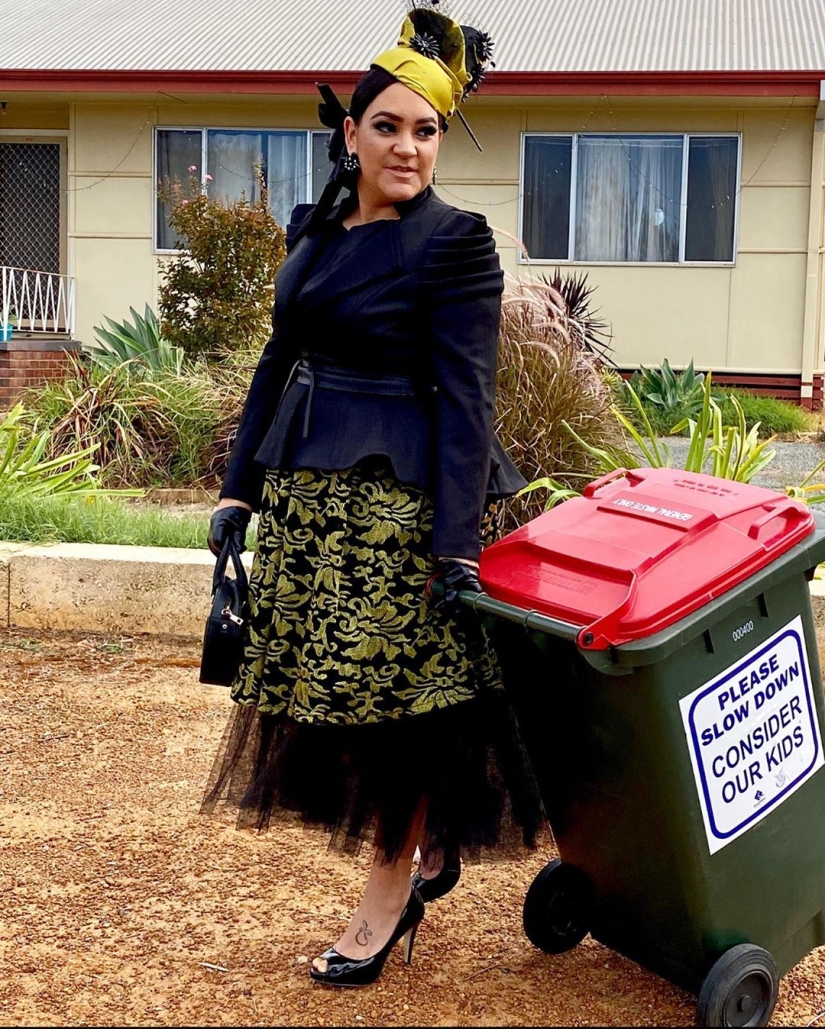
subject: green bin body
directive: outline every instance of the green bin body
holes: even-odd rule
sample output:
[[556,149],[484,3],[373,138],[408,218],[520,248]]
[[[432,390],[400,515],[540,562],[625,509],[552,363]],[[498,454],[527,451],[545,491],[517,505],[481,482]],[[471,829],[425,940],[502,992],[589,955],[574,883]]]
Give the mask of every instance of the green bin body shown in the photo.
[[[818,529],[751,576],[652,636],[596,650],[581,647],[581,626],[482,594],[473,601],[490,631],[542,793],[549,821],[563,862],[584,872],[596,890],[590,932],[597,940],[695,994],[718,957],[739,943],[755,944],[773,954],[781,976],[825,940],[825,777],[822,769],[823,697],[809,586],[812,568],[825,559],[825,530]],[[713,796],[707,800],[691,755],[700,748]],[[735,711],[749,697],[749,717],[725,734],[725,716]],[[795,765],[786,777],[784,750],[800,741]],[[717,835],[712,838],[705,821],[712,816]]]

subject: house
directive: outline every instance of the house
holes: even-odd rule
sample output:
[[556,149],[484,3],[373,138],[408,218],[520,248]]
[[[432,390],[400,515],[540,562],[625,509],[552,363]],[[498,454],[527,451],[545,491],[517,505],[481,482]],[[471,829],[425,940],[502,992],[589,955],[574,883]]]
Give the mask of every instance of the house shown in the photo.
[[[825,356],[823,245],[825,155],[825,8],[820,0],[574,0],[454,0],[452,14],[480,20],[496,41],[496,68],[463,109],[483,147],[481,155],[455,120],[439,158],[437,190],[448,202],[484,213],[495,228],[504,266],[513,275],[539,275],[560,267],[587,271],[614,332],[614,358],[623,369],[668,360],[714,370],[718,377],[820,407]],[[344,97],[374,54],[391,45],[405,8],[399,0],[247,0],[237,8],[211,0],[93,0],[0,0],[0,257],[3,316],[16,305],[22,328],[0,346],[0,403],[19,384],[51,373],[72,341],[90,339],[96,323],[157,301],[159,265],[174,243],[155,190],[158,181],[196,169],[211,192],[232,196],[255,190],[253,165],[262,164],[279,218],[317,194],[328,172],[314,83],[326,80]]]

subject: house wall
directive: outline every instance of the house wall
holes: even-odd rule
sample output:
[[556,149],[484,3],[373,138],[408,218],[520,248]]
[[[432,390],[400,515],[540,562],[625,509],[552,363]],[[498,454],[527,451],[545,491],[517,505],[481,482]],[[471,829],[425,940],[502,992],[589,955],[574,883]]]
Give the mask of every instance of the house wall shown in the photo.
[[[762,108],[747,102],[646,100],[612,105],[605,97],[572,102],[478,98],[466,108],[485,152],[479,155],[457,121],[446,136],[438,164],[439,192],[446,201],[483,212],[497,231],[504,267],[513,274],[549,272],[556,264],[528,266],[517,261],[520,131],[742,132],[743,144],[738,256],[735,267],[708,267],[572,265],[588,272],[597,289],[597,301],[613,328],[616,361],[623,366],[669,359],[678,366],[693,357],[698,366],[746,372],[801,372],[814,110],[767,100]],[[68,105],[68,201],[69,266],[77,281],[77,336],[85,340],[104,314],[118,318],[147,302],[157,304],[158,256],[152,250],[154,126],[250,126],[316,128],[315,102],[310,98],[277,98],[275,102],[251,99],[217,103],[87,102]],[[817,298],[815,371],[822,370],[822,323],[825,300]]]
[[[570,263],[569,268],[586,271],[597,289],[597,302],[612,325],[616,360],[622,366],[659,363],[665,356],[678,365],[694,358],[698,366],[752,372],[800,372],[801,364],[810,196],[813,110],[789,107],[741,108],[656,106],[611,108],[595,100],[573,107],[474,112],[473,128],[485,144],[485,154],[474,156],[468,140],[450,138],[444,149],[444,199],[482,211],[493,225],[514,237],[518,231],[519,131],[582,132],[742,132],[742,156],[738,254],[735,266],[597,265]],[[499,234],[499,244],[508,272],[551,272],[558,263],[519,265],[514,239]],[[822,338],[818,331],[816,370],[822,368]]]

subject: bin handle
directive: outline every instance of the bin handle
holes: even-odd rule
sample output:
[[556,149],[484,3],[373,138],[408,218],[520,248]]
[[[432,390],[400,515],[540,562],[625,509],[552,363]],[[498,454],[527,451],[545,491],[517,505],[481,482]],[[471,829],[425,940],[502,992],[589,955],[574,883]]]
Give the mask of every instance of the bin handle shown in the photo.
[[788,521],[813,520],[809,510],[801,505],[783,500],[774,502],[766,505],[766,513],[750,525],[748,531],[749,538],[756,540],[762,528],[775,518],[783,518]]
[[[496,599],[485,592],[460,591],[459,599],[471,609],[477,613],[497,616],[516,623],[529,630],[536,630],[571,641],[575,641],[580,631],[580,626],[547,616],[538,611],[521,608]],[[434,583],[431,590],[437,595],[443,592],[443,583]]]
[[645,476],[637,470],[631,470],[623,468],[618,468],[593,481],[586,486],[583,493],[583,497],[592,497],[596,491],[613,481],[620,478],[625,478],[640,482],[644,481]]

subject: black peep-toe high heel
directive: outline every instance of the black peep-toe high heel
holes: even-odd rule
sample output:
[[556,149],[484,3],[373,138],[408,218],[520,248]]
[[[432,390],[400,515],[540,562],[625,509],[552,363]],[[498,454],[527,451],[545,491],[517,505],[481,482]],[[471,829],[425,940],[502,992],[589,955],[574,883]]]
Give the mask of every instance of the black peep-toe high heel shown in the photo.
[[443,897],[453,889],[459,881],[461,876],[461,866],[459,853],[457,850],[449,854],[445,853],[444,864],[440,872],[432,878],[425,878],[417,871],[412,878],[412,885],[426,904]]
[[360,960],[346,957],[330,947],[319,959],[326,962],[326,969],[323,973],[310,966],[310,976],[314,981],[330,985],[346,987],[366,986],[376,981],[380,975],[388,955],[398,941],[405,937],[404,958],[406,964],[410,964],[414,942],[418,927],[424,916],[424,903],[416,889],[412,888],[409,900],[392,935],[385,946],[376,955]]

